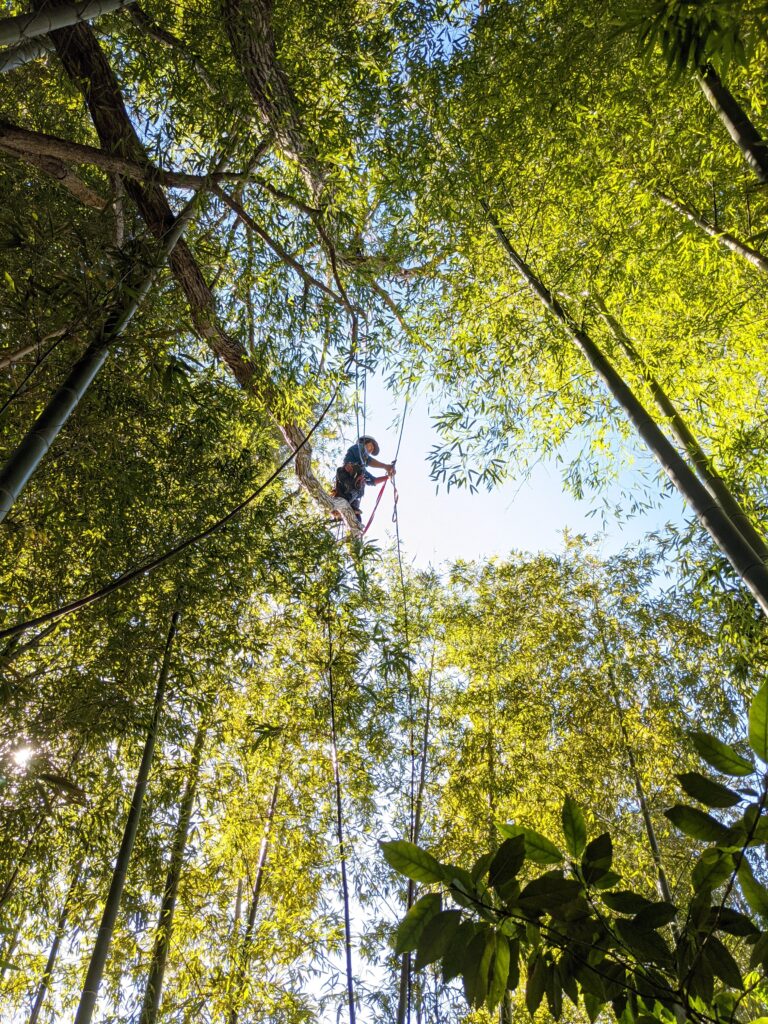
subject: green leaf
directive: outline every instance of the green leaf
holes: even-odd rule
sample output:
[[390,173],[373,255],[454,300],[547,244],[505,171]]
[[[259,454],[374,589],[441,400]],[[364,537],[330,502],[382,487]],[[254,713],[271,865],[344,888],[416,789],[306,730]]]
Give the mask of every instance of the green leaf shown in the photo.
[[707,848],[700,856],[694,868],[691,877],[695,891],[712,891],[727,880],[733,872],[734,866],[733,856],[730,852],[721,850],[717,848]]
[[477,859],[470,872],[470,875],[473,881],[476,882],[482,879],[488,871],[490,866],[494,859],[494,852],[489,852],[482,855]]
[[545,837],[531,829],[511,823],[497,826],[504,837],[512,838],[519,836],[523,836],[525,840],[526,859],[538,864],[547,865],[561,862],[563,858],[561,853],[553,843]]
[[609,833],[603,833],[588,844],[585,849],[581,862],[581,866],[585,881],[588,885],[592,884],[611,869],[613,851],[611,838]]
[[624,946],[642,963],[649,961],[666,964],[671,960],[671,954],[665,942],[657,932],[642,930],[635,927],[633,923],[624,919],[616,919],[614,923],[614,929],[617,936]]
[[583,813],[580,807],[570,796],[566,795],[562,810],[562,825],[568,851],[574,859],[580,857],[586,844],[586,825]]
[[468,955],[468,948],[478,931],[478,927],[473,921],[462,921],[456,931],[443,957],[442,968],[442,974],[443,980],[446,984],[461,974]]
[[632,920],[631,924],[642,931],[650,931],[670,923],[676,918],[677,908],[668,902],[657,902],[639,912]]
[[726,775],[740,777],[752,774],[755,770],[754,765],[740,754],[731,746],[724,743],[717,738],[701,731],[692,731],[689,735],[696,750],[703,759],[714,768]]
[[505,839],[494,856],[489,869],[489,884],[496,889],[516,877],[525,860],[526,850],[526,843],[523,834],[514,837]]
[[653,902],[645,897],[628,890],[603,893],[601,897],[603,901],[610,909],[623,914],[637,914],[648,907],[653,906]]
[[421,932],[418,941],[414,969],[418,970],[443,958],[455,936],[462,919],[462,913],[458,910],[446,910],[438,913],[428,919]]
[[710,815],[695,808],[679,804],[664,811],[665,816],[683,833],[693,838],[708,842],[715,842],[727,840],[729,830]]
[[503,934],[497,933],[494,954],[489,973],[488,992],[486,1000],[486,1007],[491,1013],[499,1005],[504,996],[508,982],[510,966],[510,948],[507,939]]
[[605,1004],[605,1000],[601,998],[597,995],[590,992],[582,992],[582,997],[585,1009],[591,1024],[595,1024],[595,1022],[599,1016]]
[[764,970],[768,964],[768,933],[762,933],[753,948],[750,957],[750,968],[754,969],[759,966],[762,966]]
[[484,927],[472,940],[467,950],[465,967],[462,971],[465,995],[470,1006],[475,1008],[481,1006],[485,1001],[488,991],[489,970],[496,945],[496,931],[490,927]]
[[508,939],[508,946],[510,955],[510,959],[508,975],[506,986],[507,989],[512,992],[516,991],[519,984],[520,976],[519,958],[520,950],[520,944],[518,939]]
[[751,748],[764,763],[768,763],[768,681],[760,687],[751,704],[749,712],[749,724],[748,737]]
[[393,947],[396,953],[401,954],[416,949],[425,926],[430,919],[441,910],[441,898],[439,894],[428,894],[417,900],[409,910],[397,928],[393,942]]
[[552,871],[544,874],[528,883],[523,889],[517,903],[527,911],[546,911],[576,899],[581,891],[581,885],[576,879],[565,879],[560,872]]
[[738,880],[745,899],[751,910],[756,914],[768,920],[768,890],[755,879],[751,866],[743,855],[738,868]]
[[696,772],[689,772],[676,775],[686,793],[693,798],[708,806],[718,808],[729,808],[739,803],[741,799],[740,795],[727,787]]
[[716,976],[732,988],[743,990],[744,985],[740,970],[734,958],[723,942],[711,933],[706,941],[706,952],[707,958]]
[[385,859],[390,866],[400,873],[415,881],[427,883],[447,881],[445,869],[432,855],[422,850],[416,845],[405,840],[398,840],[387,842],[379,842]]
[[710,928],[722,931],[735,936],[744,937],[748,939],[760,937],[760,932],[748,916],[729,907],[718,906],[712,906],[707,922]]
[[546,984],[546,963],[541,955],[536,954],[529,966],[525,1000],[528,1011],[533,1016],[541,1003],[544,996]]

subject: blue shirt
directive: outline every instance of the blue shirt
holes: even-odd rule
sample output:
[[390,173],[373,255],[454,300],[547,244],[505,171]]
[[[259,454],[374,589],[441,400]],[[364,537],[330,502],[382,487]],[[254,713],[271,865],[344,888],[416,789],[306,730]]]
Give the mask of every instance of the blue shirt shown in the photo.
[[359,466],[363,469],[363,473],[366,483],[373,484],[376,482],[371,473],[364,469],[367,465],[372,456],[363,445],[356,443],[348,449],[343,462]]

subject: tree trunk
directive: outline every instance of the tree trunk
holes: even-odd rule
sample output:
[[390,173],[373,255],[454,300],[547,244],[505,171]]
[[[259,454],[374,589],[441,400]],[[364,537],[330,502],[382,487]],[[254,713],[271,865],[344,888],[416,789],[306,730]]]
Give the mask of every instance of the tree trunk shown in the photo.
[[[89,26],[81,24],[52,34],[58,54],[70,78],[80,88],[103,148],[151,168],[151,163],[129,119],[117,81],[106,58]],[[256,379],[253,361],[239,341],[223,330],[217,320],[214,297],[189,248],[183,242],[175,248],[170,260],[171,268],[187,299],[195,329],[227,367],[242,388],[259,392],[263,401],[272,411],[277,405],[277,396],[268,380]],[[333,499],[313,474],[311,467],[311,448],[306,444],[298,453],[295,463],[296,473],[302,485],[326,511],[339,513],[353,536],[360,536],[358,523],[348,503],[342,499]],[[142,184],[126,178],[125,187],[151,231],[161,236],[171,211],[160,186]],[[292,423],[280,423],[279,428],[286,443],[295,451],[306,439],[300,427]]]
[[345,936],[345,955],[349,1024],[355,1024],[354,978],[353,974],[351,925],[349,891],[346,867],[346,856],[343,827],[342,793],[339,768],[333,673],[333,650],[329,624],[328,631],[328,645],[329,651],[328,672],[331,724],[331,747],[336,806],[336,823],[342,890]]
[[768,152],[764,141],[747,114],[721,80],[712,65],[708,64],[695,77],[702,91],[741,152],[746,162],[755,173],[759,181],[764,184],[768,183]]
[[74,869],[73,877],[65,897],[55,930],[54,937],[43,974],[39,983],[28,1024],[37,1024],[47,992],[51,982],[53,971],[65,930],[69,914],[71,897],[80,879],[80,875],[85,858],[81,858]]
[[725,482],[719,474],[669,397],[649,369],[620,324],[609,312],[600,296],[595,296],[595,300],[605,321],[619,344],[628,357],[641,371],[660,410],[667,420],[673,435],[680,445],[688,454],[704,485],[739,531],[744,539],[763,563],[768,562],[768,546]]
[[93,19],[122,8],[135,0],[84,0],[79,3],[65,3],[47,7],[35,13],[0,19],[0,45],[13,45],[38,36],[45,35],[55,30]]
[[184,795],[182,799],[158,921],[150,968],[146,985],[139,1024],[156,1024],[161,1000],[164,976],[172,934],[174,916],[179,886],[196,794],[202,757],[207,731],[207,725],[201,724],[198,728],[191,757]]
[[280,771],[273,787],[268,813],[260,846],[257,868],[250,904],[245,933],[243,939],[237,971],[237,975],[234,1004],[229,1015],[228,1024],[237,1024],[239,1015],[239,1007],[245,976],[248,969],[250,949],[265,872],[271,832],[274,820],[280,785]]
[[97,1000],[99,988],[110,947],[132,851],[139,825],[144,797],[147,788],[164,701],[167,682],[169,674],[172,648],[181,613],[174,610],[166,640],[161,668],[159,673],[151,720],[136,781],[134,792],[101,921],[91,957],[74,1024],[90,1024]]
[[[11,454],[0,472],[0,523],[4,520],[14,503],[103,365],[113,344],[120,336],[151,290],[158,276],[162,263],[160,259],[154,259],[148,271],[143,263],[135,262],[133,279],[122,287],[113,308],[64,382],[54,394],[23,440]],[[161,253],[162,261],[172,254],[188,224],[196,204],[194,198],[170,226],[164,239]]]
[[713,498],[589,335],[578,326],[515,250],[485,201],[481,202],[497,237],[510,261],[530,290],[562,324],[658,461],[674,485],[690,504],[699,520],[745,583],[766,615],[768,615],[768,568],[760,560],[734,524]]
[[689,206],[669,196],[661,190],[655,189],[654,193],[660,200],[676,212],[687,219],[707,235],[716,240],[726,248],[740,256],[762,272],[768,273],[768,258],[738,239],[734,235],[720,230],[700,216]]
[[[424,725],[422,737],[422,748],[418,784],[414,801],[412,826],[410,839],[413,843],[418,844],[420,834],[423,810],[423,800],[426,786],[427,761],[429,745],[429,733],[431,717],[431,700],[435,650],[433,645],[431,661],[427,684]],[[401,961],[399,991],[396,1024],[405,1024],[410,1019],[411,999],[411,953],[403,953]],[[413,905],[415,893],[415,883],[409,879],[406,898],[406,913]]]

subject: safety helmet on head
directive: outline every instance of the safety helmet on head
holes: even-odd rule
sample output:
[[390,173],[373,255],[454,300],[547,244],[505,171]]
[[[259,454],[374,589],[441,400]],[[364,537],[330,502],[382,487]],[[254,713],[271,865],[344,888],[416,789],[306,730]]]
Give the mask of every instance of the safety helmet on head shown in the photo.
[[379,445],[376,440],[372,437],[368,435],[363,435],[358,438],[358,446],[364,447],[368,443],[373,443],[373,456],[377,456],[380,450]]

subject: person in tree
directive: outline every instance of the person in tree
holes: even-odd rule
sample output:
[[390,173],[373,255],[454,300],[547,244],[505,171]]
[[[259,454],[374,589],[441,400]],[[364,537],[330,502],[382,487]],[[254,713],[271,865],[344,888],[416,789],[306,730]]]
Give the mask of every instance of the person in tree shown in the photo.
[[[362,525],[362,514],[360,508],[360,502],[364,494],[365,486],[381,482],[395,473],[394,465],[378,461],[375,457],[379,454],[380,449],[376,439],[367,435],[362,435],[348,450],[345,456],[344,465],[337,468],[334,495],[348,501],[355,513],[358,523]],[[367,470],[369,466],[385,470],[386,477],[375,477]]]

